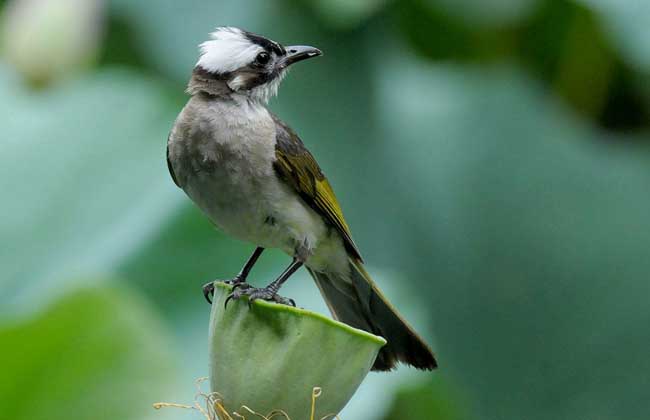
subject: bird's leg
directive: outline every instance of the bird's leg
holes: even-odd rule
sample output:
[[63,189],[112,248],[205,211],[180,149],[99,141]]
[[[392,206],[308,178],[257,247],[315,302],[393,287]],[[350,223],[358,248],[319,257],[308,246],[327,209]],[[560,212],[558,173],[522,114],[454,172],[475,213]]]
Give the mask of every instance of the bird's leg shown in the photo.
[[245,284],[245,282],[251,270],[264,250],[265,249],[261,247],[257,247],[247,261],[244,266],[240,271],[233,279],[225,281],[225,283],[234,286]]
[[[244,266],[240,271],[234,278],[230,280],[226,280],[225,283],[234,286],[234,288],[241,287],[246,288],[250,287],[245,282],[251,270],[260,256],[265,249],[261,247],[257,247],[247,261]],[[209,303],[212,304],[211,297],[214,293],[214,282],[209,282],[202,287],[204,296]]]
[[296,258],[294,258],[292,262],[279,277],[264,288],[255,288],[251,287],[243,289],[241,288],[234,290],[228,297],[225,302],[225,307],[231,299],[238,299],[245,295],[249,297],[249,307],[253,301],[260,299],[292,306],[296,307],[294,299],[285,298],[277,294],[280,288],[289,277],[303,265],[302,261]]

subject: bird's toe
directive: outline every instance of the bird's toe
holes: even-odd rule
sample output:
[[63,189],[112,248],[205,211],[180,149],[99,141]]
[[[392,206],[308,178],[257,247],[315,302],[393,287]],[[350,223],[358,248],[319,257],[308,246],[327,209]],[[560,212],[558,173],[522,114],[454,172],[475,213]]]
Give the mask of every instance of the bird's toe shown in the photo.
[[245,296],[248,298],[248,304],[251,308],[252,303],[257,300],[262,300],[296,307],[295,302],[293,299],[283,297],[277,294],[274,289],[266,288],[255,288],[245,284],[245,288],[241,286],[233,290],[226,300],[225,307],[232,300],[238,300]]
[[210,305],[212,302],[211,298],[214,294],[214,282],[208,282],[202,286],[203,295]]

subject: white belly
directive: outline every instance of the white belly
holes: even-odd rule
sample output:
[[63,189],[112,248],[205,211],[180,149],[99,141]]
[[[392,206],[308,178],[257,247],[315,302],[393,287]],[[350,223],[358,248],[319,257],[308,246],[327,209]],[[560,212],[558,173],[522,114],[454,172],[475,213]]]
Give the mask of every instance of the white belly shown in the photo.
[[296,194],[288,190],[273,174],[267,176],[257,173],[251,176],[250,171],[242,170],[243,165],[248,165],[245,161],[226,161],[211,173],[199,174],[187,183],[185,190],[192,199],[221,230],[234,237],[267,248],[280,248],[291,253],[302,242],[314,244],[318,238],[325,234],[325,225],[316,214],[299,200]]

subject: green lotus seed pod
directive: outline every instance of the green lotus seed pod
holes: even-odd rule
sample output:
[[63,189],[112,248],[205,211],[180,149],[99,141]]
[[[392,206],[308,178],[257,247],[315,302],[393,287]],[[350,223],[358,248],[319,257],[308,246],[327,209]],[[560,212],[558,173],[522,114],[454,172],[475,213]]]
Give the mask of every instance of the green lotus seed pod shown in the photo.
[[223,306],[231,288],[222,283],[216,283],[211,315],[209,338],[210,383],[212,392],[218,393],[222,404],[229,413],[236,411],[242,414],[241,407],[245,406],[264,416],[275,410],[283,410],[292,420],[305,420],[310,418],[312,406],[312,389],[317,386],[323,390],[315,405],[315,418],[319,419],[327,415],[339,413],[352,396],[369,371],[381,347],[387,343],[384,339],[310,311],[262,301],[255,301],[249,309],[248,300],[230,301],[226,310]]

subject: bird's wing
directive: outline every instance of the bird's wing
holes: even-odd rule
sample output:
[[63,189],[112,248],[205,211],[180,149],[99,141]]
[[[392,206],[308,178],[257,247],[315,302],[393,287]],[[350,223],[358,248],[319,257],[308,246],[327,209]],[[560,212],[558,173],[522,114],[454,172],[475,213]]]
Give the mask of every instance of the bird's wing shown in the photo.
[[312,155],[305,147],[301,140],[294,131],[277,117],[273,116],[276,126],[276,160],[274,164],[274,168],[280,177],[291,186],[309,206],[325,219],[328,224],[335,227],[342,237],[347,250],[355,257],[361,260],[361,255],[352,238],[350,230],[343,216],[341,208],[331,186]]

